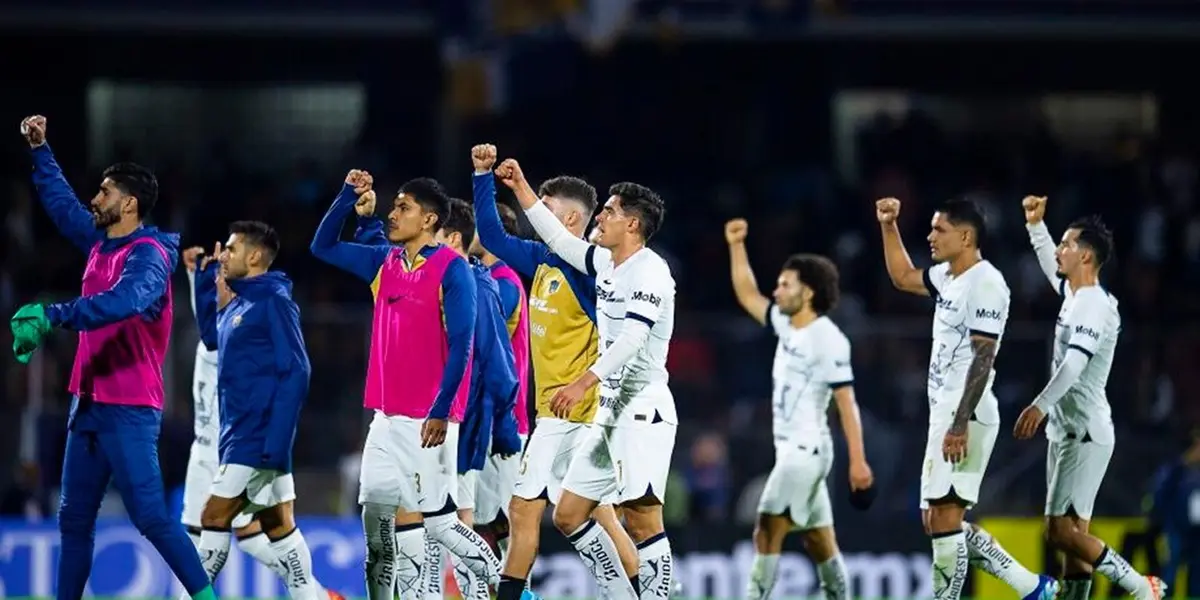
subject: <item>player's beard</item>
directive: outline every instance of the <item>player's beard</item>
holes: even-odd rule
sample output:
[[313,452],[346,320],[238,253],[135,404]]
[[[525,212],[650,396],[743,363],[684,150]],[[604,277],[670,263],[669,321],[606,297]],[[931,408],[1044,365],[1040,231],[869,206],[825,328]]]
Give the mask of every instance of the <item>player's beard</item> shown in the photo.
[[119,222],[120,216],[118,210],[93,209],[92,214],[95,228],[103,230]]

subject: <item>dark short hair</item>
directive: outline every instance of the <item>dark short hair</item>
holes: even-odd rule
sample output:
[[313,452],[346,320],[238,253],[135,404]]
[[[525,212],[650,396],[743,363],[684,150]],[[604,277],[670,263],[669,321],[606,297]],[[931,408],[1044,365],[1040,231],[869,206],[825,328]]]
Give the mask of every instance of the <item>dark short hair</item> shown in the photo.
[[987,226],[986,219],[982,210],[975,202],[964,199],[955,199],[944,203],[936,210],[944,215],[949,222],[956,226],[966,225],[972,228],[975,234],[975,246],[981,249],[987,236]]
[[609,195],[620,197],[622,210],[638,218],[641,226],[641,234],[644,240],[648,241],[660,228],[665,216],[665,204],[659,195],[646,186],[630,182],[619,182],[609,187]]
[[517,215],[514,209],[505,204],[497,203],[497,207],[504,230],[509,234],[515,236],[519,236],[519,224]]
[[410,180],[401,186],[397,194],[410,195],[425,212],[431,212],[437,215],[438,219],[435,230],[439,229],[445,224],[449,217],[450,203],[450,197],[440,183],[432,178],[423,177]]
[[159,189],[157,178],[149,168],[130,162],[120,162],[110,166],[103,171],[102,177],[112,180],[116,187],[124,194],[137,198],[137,211],[139,219],[144,219],[150,214],[158,199]]
[[1092,251],[1095,257],[1096,267],[1099,268],[1106,264],[1110,257],[1114,244],[1113,233],[1097,214],[1077,219],[1069,225],[1067,229],[1077,229],[1079,233],[1077,243],[1084,246]]
[[597,193],[594,187],[581,178],[565,175],[561,175],[544,181],[538,188],[538,197],[553,196],[557,198],[579,202],[587,211],[585,218],[590,218],[595,212],[597,205]]
[[837,266],[827,257],[814,254],[796,254],[789,257],[782,267],[782,271],[794,271],[802,284],[810,288],[813,292],[811,303],[813,310],[820,315],[824,315],[835,308],[840,298],[839,273]]
[[279,254],[281,246],[279,235],[274,228],[265,222],[250,220],[240,220],[232,223],[229,228],[230,234],[240,234],[245,243],[261,250],[266,254],[268,267]]
[[464,200],[456,198],[450,198],[448,216],[441,228],[450,234],[456,232],[461,235],[464,249],[470,248],[475,236],[475,220],[472,206]]

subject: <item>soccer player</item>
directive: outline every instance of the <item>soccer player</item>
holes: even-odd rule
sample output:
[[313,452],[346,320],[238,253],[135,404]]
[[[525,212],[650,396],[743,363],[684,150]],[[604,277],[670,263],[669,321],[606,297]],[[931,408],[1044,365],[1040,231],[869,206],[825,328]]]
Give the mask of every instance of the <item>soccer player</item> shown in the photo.
[[1112,455],[1115,437],[1110,408],[1105,391],[1121,327],[1117,300],[1099,284],[1100,272],[1114,247],[1111,232],[1098,217],[1082,218],[1069,224],[1057,248],[1044,221],[1046,197],[1027,196],[1023,201],[1027,230],[1038,262],[1051,285],[1063,299],[1057,320],[1051,379],[1018,419],[1013,433],[1019,440],[1032,438],[1043,420],[1047,420],[1046,435],[1048,439],[1046,521],[1048,541],[1065,555],[1062,599],[1083,600],[1089,597],[1093,569],[1128,591],[1136,600],[1160,600],[1166,587],[1160,578],[1142,576],[1117,552],[1087,531],[1096,497]]
[[[514,360],[514,372],[518,379],[518,393],[513,408],[513,414],[522,448],[529,435],[528,389],[530,348],[529,308],[523,283],[515,270],[485,248],[477,232],[468,252],[485,266],[496,283],[501,301],[501,314],[504,318]],[[480,475],[476,491],[475,521],[477,527],[484,526],[494,535],[501,553],[502,562],[506,560],[509,532],[508,511],[515,489],[521,463],[519,453],[508,457],[490,455]],[[509,206],[495,204],[494,197],[491,205],[497,209],[505,236],[515,236],[517,229],[517,215]]]
[[834,322],[825,315],[835,306],[839,296],[837,267],[826,257],[799,253],[783,263],[771,300],[760,293],[745,247],[749,224],[742,218],[727,222],[724,233],[730,250],[732,284],[739,303],[750,316],[773,331],[779,340],[772,370],[774,385],[772,406],[776,461],[763,490],[753,539],[756,552],[745,597],[749,600],[766,600],[771,593],[785,536],[793,529],[800,529],[806,550],[817,567],[818,578],[827,600],[849,600],[846,569],[839,551],[833,525],[833,512],[825,482],[833,462],[833,445],[826,417],[830,397],[836,401],[849,451],[849,479],[852,490],[866,490],[872,485],[873,474],[866,460],[861,423],[854,394],[850,342]]
[[[661,226],[665,210],[662,199],[650,189],[635,183],[617,183],[609,188],[610,197],[596,220],[600,232],[595,246],[572,234],[530,188],[516,161],[509,158],[498,167],[495,175],[514,190],[532,225],[551,250],[576,269],[596,276],[601,356],[576,380],[559,389],[551,400],[551,409],[562,418],[577,405],[591,388],[600,385],[600,400],[594,423],[578,444],[564,478],[562,495],[553,515],[556,526],[578,550],[612,600],[629,598],[668,599],[672,591],[672,555],[662,522],[662,503],[678,421],[666,369],[667,348],[673,331],[675,283],[667,263],[645,244]],[[637,586],[623,576],[613,539],[589,517],[602,500],[616,493],[631,539],[637,544],[639,557]]]
[[433,179],[415,179],[401,186],[387,220],[387,245],[359,244],[339,241],[341,225],[354,210],[358,197],[371,189],[373,179],[368,173],[354,169],[316,231],[310,249],[318,258],[353,274],[372,285],[375,307],[364,406],[376,412],[365,442],[360,477],[360,498],[368,548],[366,570],[370,600],[391,600],[397,576],[405,599],[417,593],[425,550],[425,533],[461,558],[471,571],[492,585],[499,581],[499,562],[485,541],[459,520],[456,513],[458,436],[469,390],[469,364],[477,314],[477,287],[466,260],[434,238],[447,219],[450,201],[442,187]]
[[922,270],[914,267],[901,238],[896,220],[900,211],[900,200],[887,197],[876,202],[876,215],[881,227],[886,267],[893,285],[903,292],[932,297],[936,303],[927,390],[930,404],[929,434],[921,477],[921,505],[924,528],[932,538],[934,600],[960,599],[970,560],[1011,587],[1026,600],[1047,600],[1054,597],[1058,586],[1052,578],[1034,574],[1019,564],[985,531],[964,521],[966,511],[979,500],[979,490],[999,429],[998,403],[991,391],[994,374],[993,364],[1008,317],[1010,293],[1002,274],[981,256],[981,244],[986,235],[985,218],[972,202],[957,200],[946,202],[934,213],[927,238],[935,265]]
[[[509,507],[510,541],[497,600],[517,600],[522,596],[537,553],[542,519],[547,504],[559,502],[563,475],[581,438],[590,424],[598,403],[597,390],[590,390],[564,419],[550,409],[550,402],[556,392],[582,375],[598,357],[594,277],[571,266],[541,242],[521,239],[505,230],[496,200],[495,177],[491,170],[496,161],[496,146],[483,143],[472,148],[473,191],[480,244],[514,269],[532,280],[528,300],[530,355],[533,368],[537,413],[535,426],[522,456]],[[577,177],[559,176],[541,184],[539,195],[571,235],[581,238],[596,206],[596,189]],[[605,499],[592,516],[617,544],[622,566],[630,579],[638,576],[637,550],[621,525],[611,505],[616,495]]]
[[[193,543],[199,549],[202,533],[201,515],[220,464],[219,440],[220,428],[218,397],[218,351],[207,349],[202,339],[197,345],[192,388],[194,407],[194,437],[185,478],[182,520]],[[233,519],[232,523],[238,546],[242,551],[281,576],[286,581],[287,574],[261,525],[251,514],[243,512]],[[194,315],[196,311],[196,274],[203,251],[199,246],[184,250],[182,255],[190,288],[190,301]],[[326,590],[326,594],[333,600],[340,600],[342,595]]]
[[73,398],[68,424],[58,517],[61,545],[56,582],[57,600],[81,599],[92,567],[96,518],[110,481],[114,483],[135,526],[150,541],[193,599],[215,599],[209,580],[183,527],[168,515],[157,451],[164,397],[162,367],[169,344],[173,314],[170,274],[178,260],[178,236],[144,224],[158,197],[158,183],[152,172],[138,164],[120,163],[105,169],[98,191],[85,206],[67,182],[46,141],[47,120],[40,115],[23,119],[20,128],[32,151],[34,185],[45,208],[61,233],[88,256],[80,298],[50,305],[29,304],[20,308],[12,320],[15,352],[19,361],[26,363],[54,327],[79,331],[79,341],[69,385]]
[[220,464],[201,517],[202,530],[199,551],[209,577],[215,581],[228,556],[234,519],[243,512],[255,513],[275,555],[274,566],[294,599],[314,600],[322,594],[313,575],[311,553],[294,520],[295,487],[292,472],[292,451],[300,414],[308,393],[311,367],[301,329],[299,308],[291,297],[292,283],[284,272],[269,269],[280,249],[279,236],[271,226],[257,221],[239,221],[231,224],[225,248],[218,242],[212,255],[203,262],[196,277],[195,307],[202,340],[207,349],[217,351],[221,425]]

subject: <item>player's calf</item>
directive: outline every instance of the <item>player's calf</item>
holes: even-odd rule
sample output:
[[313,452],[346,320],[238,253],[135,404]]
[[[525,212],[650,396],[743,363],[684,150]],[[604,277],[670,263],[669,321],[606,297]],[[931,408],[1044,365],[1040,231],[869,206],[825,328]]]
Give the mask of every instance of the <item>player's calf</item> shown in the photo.
[[513,496],[509,505],[509,529],[510,541],[502,570],[501,580],[497,589],[497,600],[519,600],[526,587],[528,578],[540,545],[540,526],[548,501],[541,497],[530,499]]
[[1051,577],[1035,574],[1025,567],[1013,557],[985,530],[971,523],[963,523],[962,527],[967,544],[970,564],[977,567],[1010,586],[1022,598],[1028,600],[1052,600],[1058,592],[1058,583]]
[[965,503],[953,496],[930,501],[923,520],[932,542],[934,600],[960,600],[966,579],[969,566],[969,552],[962,526],[966,508]]
[[645,600],[668,600],[673,590],[673,558],[669,541],[666,534],[662,516],[662,505],[658,499],[649,494],[642,498],[622,505],[627,530],[636,545],[639,565],[637,573],[639,597]]
[[599,503],[564,489],[553,515],[554,525],[563,533],[592,569],[593,575],[606,597],[612,600],[626,600],[638,597],[637,586],[633,583],[639,579],[629,577],[622,565],[614,540],[603,527],[590,517]]
[[801,538],[808,556],[816,565],[818,578],[824,597],[828,600],[850,600],[848,578],[846,568],[837,545],[834,529],[830,526],[811,529],[801,532]]
[[[1158,577],[1147,577],[1138,572],[1119,554],[1098,538],[1088,533],[1089,521],[1074,514],[1074,509],[1069,507],[1066,515],[1047,516],[1045,536],[1048,543],[1068,556],[1089,564],[1091,568],[1127,591],[1137,600],[1159,600],[1166,588]],[[1073,568],[1076,572],[1068,585],[1072,589],[1064,591],[1073,596],[1083,593],[1090,593],[1090,577],[1086,580],[1082,579],[1083,569],[1077,563]]]

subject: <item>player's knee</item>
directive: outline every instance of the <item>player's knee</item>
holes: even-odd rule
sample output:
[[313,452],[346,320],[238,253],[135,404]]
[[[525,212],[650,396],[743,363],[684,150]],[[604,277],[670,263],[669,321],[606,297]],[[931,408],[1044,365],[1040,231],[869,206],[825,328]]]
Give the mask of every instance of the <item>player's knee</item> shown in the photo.
[[67,503],[62,503],[59,508],[57,520],[60,533],[64,535],[70,535],[77,536],[82,533],[90,538],[94,536],[94,526],[97,514],[90,514],[86,511],[74,508]]
[[836,540],[832,527],[822,527],[802,532],[801,539],[807,555],[816,563],[822,563],[834,557],[838,552]]
[[571,535],[576,531],[587,521],[588,517],[587,513],[557,505],[552,516],[553,523],[558,530],[565,535]]
[[1045,541],[1055,547],[1060,548],[1069,546],[1076,532],[1074,525],[1071,520],[1065,517],[1048,517],[1045,530]]
[[[167,532],[176,526],[174,521],[170,519],[164,506],[140,506],[135,509],[129,511],[131,520],[135,527],[144,537],[151,538]],[[202,516],[202,526],[208,527]]]
[[790,527],[790,522],[776,515],[760,515],[756,521],[752,539],[757,552],[764,554],[777,554],[781,552],[784,540]]

